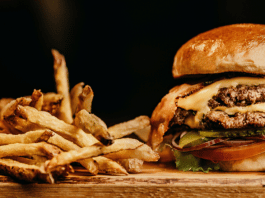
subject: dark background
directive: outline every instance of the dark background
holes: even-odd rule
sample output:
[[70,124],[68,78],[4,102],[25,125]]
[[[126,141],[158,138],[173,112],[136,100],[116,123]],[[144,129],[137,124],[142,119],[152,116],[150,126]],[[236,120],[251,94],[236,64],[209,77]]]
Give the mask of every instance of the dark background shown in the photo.
[[174,80],[172,76],[171,71],[174,56],[179,47],[191,38],[200,33],[219,26],[236,23],[265,23],[265,2],[259,1],[236,0],[202,1],[179,0],[169,1],[142,1],[138,0],[130,1],[98,1],[92,3],[88,1],[60,0],[0,0],[0,36],[1,40],[0,47],[0,97],[18,97],[31,94],[34,89],[40,89],[44,92],[55,91],[55,84],[53,76],[53,59],[50,51],[53,47],[65,55],[69,71],[70,89],[78,82],[84,82],[92,87],[95,95],[93,101],[92,112],[102,118],[109,126],[119,122],[128,120],[140,115],[146,115],[151,116],[152,111],[164,95],[175,85],[181,83],[181,80]]

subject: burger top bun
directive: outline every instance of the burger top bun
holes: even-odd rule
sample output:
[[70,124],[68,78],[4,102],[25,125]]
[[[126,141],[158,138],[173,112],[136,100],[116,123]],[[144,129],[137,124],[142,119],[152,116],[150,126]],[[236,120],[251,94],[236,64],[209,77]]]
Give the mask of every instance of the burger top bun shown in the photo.
[[175,56],[172,72],[175,79],[186,75],[197,74],[210,74],[228,72],[241,72],[265,75],[265,60],[264,56],[265,52],[265,25],[255,24],[234,24],[213,29],[209,31],[200,34],[190,40],[181,47],[177,52]]

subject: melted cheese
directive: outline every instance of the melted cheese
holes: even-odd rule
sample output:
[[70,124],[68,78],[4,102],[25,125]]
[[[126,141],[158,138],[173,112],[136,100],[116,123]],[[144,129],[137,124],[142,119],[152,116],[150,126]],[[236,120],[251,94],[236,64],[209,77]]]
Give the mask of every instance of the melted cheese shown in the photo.
[[230,115],[233,115],[238,112],[243,113],[257,111],[261,112],[265,112],[265,103],[260,103],[256,104],[253,104],[248,106],[242,107],[237,106],[233,107],[229,107],[221,106],[215,108],[214,110],[220,110],[225,112]]
[[[220,80],[207,86],[195,93],[188,96],[184,98],[179,98],[177,104],[180,107],[187,110],[192,110],[197,112],[195,116],[190,116],[190,117],[186,119],[185,124],[186,124],[192,128],[196,128],[200,125],[199,124],[202,119],[204,114],[206,114],[211,110],[208,106],[208,102],[213,96],[217,94],[219,89],[225,87],[235,87],[238,85],[247,85],[249,86],[254,85],[265,84],[265,78],[245,77],[236,77],[236,78]],[[236,107],[229,108],[225,107],[219,107],[222,108],[228,112],[232,114],[236,113],[237,112],[256,111],[265,111],[265,106],[263,105],[257,104],[255,105],[251,105],[247,107],[240,107],[242,108]],[[262,108],[258,110],[257,110],[258,108]],[[218,109],[218,110],[222,110],[223,109]]]

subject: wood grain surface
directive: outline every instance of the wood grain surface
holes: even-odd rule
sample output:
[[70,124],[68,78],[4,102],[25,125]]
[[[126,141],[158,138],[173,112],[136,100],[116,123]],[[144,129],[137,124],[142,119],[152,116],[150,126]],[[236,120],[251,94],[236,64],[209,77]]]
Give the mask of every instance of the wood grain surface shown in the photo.
[[198,197],[265,197],[265,173],[261,172],[236,172],[230,173],[224,172],[198,173],[177,171],[174,167],[174,164],[167,164],[145,163],[143,172],[139,174],[130,174],[127,176],[112,176],[104,175],[90,176],[83,168],[77,168],[75,173],[59,181],[55,184],[22,184],[17,182],[6,176],[0,176],[0,197],[47,197],[51,198],[56,197],[107,197],[105,198],[117,197]]

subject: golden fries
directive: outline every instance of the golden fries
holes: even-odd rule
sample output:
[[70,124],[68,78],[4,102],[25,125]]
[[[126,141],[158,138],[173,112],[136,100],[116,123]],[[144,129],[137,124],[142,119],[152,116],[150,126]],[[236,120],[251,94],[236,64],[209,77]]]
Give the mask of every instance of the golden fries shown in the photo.
[[142,129],[141,129],[134,131],[134,134],[138,136],[143,142],[147,142],[148,141],[151,130],[151,125],[148,125],[148,126]]
[[105,145],[107,145],[111,144],[113,139],[110,135],[107,128],[106,124],[99,118],[96,115],[88,113],[87,111],[83,109],[78,112],[74,120],[74,125],[80,128],[87,133],[91,133],[94,136],[101,142]]
[[30,102],[30,106],[34,107],[38,110],[41,110],[43,105],[43,95],[41,91],[39,90],[35,90],[34,88],[34,90],[31,97],[32,101]]
[[135,131],[140,130],[150,125],[150,120],[148,116],[139,116],[132,120],[118,124],[115,125],[108,128],[108,131],[113,138],[116,139],[132,134]]
[[[54,59],[54,76],[56,84],[57,93],[52,92],[42,93],[40,89],[34,89],[31,96],[26,96],[15,99],[9,98],[0,99],[0,170],[9,175],[17,179],[30,182],[43,182],[54,183],[57,177],[64,177],[74,170],[71,165],[73,162],[81,164],[92,175],[102,174],[121,175],[128,175],[128,173],[137,173],[141,172],[144,161],[157,161],[160,156],[144,143],[147,139],[150,132],[150,120],[148,116],[140,116],[126,122],[114,125],[108,128],[105,122],[91,112],[94,93],[91,87],[83,82],[76,84],[69,94],[69,88],[68,71],[64,56],[56,50],[52,50],[52,54]],[[134,133],[142,140],[127,138],[121,138]]]
[[73,120],[72,116],[70,98],[69,90],[68,73],[68,69],[67,69],[65,60],[64,56],[59,53],[58,51],[53,49],[52,52],[52,54],[54,58],[54,74],[56,85],[57,91],[58,93],[63,95],[63,100],[62,100],[59,114],[59,118],[67,123],[71,124]]
[[84,82],[81,82],[77,84],[71,89],[70,93],[71,105],[72,114],[73,116],[76,112],[77,107],[79,102],[79,96],[82,92],[83,90]]
[[79,99],[76,110],[76,113],[83,109],[84,109],[88,112],[90,113],[91,111],[92,106],[92,102],[94,95],[94,94],[91,87],[88,85],[86,85],[83,89],[81,93],[79,94],[78,99]]
[[141,160],[149,162],[152,161],[156,161],[159,159],[159,155],[155,152],[148,146],[145,144],[143,144],[135,149],[125,150],[123,150],[111,153],[104,155],[106,157],[114,160],[121,159],[133,158],[137,158]]
[[45,156],[49,158],[52,158],[57,155],[61,153],[61,150],[57,147],[50,144],[48,144],[44,142],[41,142],[37,143],[29,143],[31,144],[17,143],[0,146],[0,150],[1,150],[0,154],[0,158],[2,158],[12,156],[26,156],[31,157],[29,156],[36,155]]
[[128,159],[118,159],[117,162],[123,166],[125,168],[127,172],[132,173],[138,173],[142,172],[142,169],[144,161],[136,158],[132,158]]
[[52,92],[50,92],[43,95],[43,101],[42,110],[45,111],[49,112],[51,115],[55,115],[55,117],[58,113],[59,115],[59,111],[62,99],[63,99],[63,96],[61,94],[57,94]]
[[50,137],[54,135],[54,134],[52,131],[48,130],[38,130],[34,131],[30,131],[24,134],[12,135],[14,134],[6,134],[0,133],[0,145],[4,145],[18,143],[35,143],[43,141],[47,141]]
[[99,173],[105,174],[118,175],[128,175],[128,173],[125,168],[118,163],[110,159],[106,158],[102,156],[100,156],[92,158],[98,163],[99,167]]
[[73,172],[73,168],[69,165],[58,167],[57,168],[57,169],[52,172],[46,172],[43,167],[38,166],[34,165],[30,165],[23,163],[10,159],[0,159],[0,172],[4,172],[12,177],[14,177],[19,180],[30,182],[42,181],[43,182],[54,183],[55,180],[57,176],[66,176],[71,172]]
[[[54,116],[53,116],[47,112],[41,111],[36,110],[36,109],[29,106],[24,106],[18,105],[16,109],[15,109],[18,116],[24,118],[24,120],[34,125],[33,126],[33,127],[37,126],[40,128],[45,129],[49,129],[57,133],[67,139],[73,142],[82,147],[93,145],[93,144],[98,143],[98,141],[93,135],[85,133],[82,129],[76,127],[76,126],[68,124]],[[24,132],[27,132],[22,129],[20,129]]]

